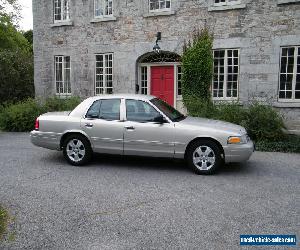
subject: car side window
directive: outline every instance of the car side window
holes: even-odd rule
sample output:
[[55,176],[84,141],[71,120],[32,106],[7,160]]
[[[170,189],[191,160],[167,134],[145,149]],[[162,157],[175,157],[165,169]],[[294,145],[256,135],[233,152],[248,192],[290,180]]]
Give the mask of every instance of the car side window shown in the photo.
[[154,119],[161,115],[160,114],[160,113],[154,109],[151,105],[143,101],[135,100],[126,100],[126,113],[127,119],[128,121],[145,122],[154,122]]
[[112,120],[120,120],[120,99],[107,99],[105,100],[101,100],[100,113],[99,119]]
[[89,109],[86,115],[86,118],[99,118],[100,111],[101,101],[102,100],[98,100],[94,102]]

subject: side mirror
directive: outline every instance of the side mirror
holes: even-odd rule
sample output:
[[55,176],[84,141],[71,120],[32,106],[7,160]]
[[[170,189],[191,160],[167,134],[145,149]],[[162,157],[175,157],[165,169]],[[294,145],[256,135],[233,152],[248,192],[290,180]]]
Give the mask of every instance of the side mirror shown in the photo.
[[158,116],[154,118],[154,122],[161,124],[166,123],[167,122],[165,118],[161,115]]

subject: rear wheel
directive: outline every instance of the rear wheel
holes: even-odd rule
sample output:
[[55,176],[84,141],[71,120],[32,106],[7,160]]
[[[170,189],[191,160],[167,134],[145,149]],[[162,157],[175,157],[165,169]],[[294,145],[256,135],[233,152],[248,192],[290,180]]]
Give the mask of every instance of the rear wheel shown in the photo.
[[78,134],[79,135],[71,135],[66,138],[63,144],[63,152],[64,156],[69,163],[75,166],[81,166],[89,162],[91,158],[92,154],[92,150],[90,144],[87,139],[83,136]]
[[188,149],[187,154],[187,159],[188,163],[192,170],[197,174],[213,174],[219,169],[223,162],[222,157],[222,152],[216,143],[212,141],[208,140],[199,140],[194,142],[193,142]]

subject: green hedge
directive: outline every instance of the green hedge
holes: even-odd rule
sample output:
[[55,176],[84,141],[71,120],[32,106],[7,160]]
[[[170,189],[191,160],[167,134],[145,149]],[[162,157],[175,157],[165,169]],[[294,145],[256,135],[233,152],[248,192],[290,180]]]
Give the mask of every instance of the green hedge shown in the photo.
[[277,152],[283,152],[296,153],[300,153],[300,136],[292,135],[285,135],[281,140],[277,141],[260,141],[256,142],[256,148],[258,151]]
[[217,104],[209,103],[204,103],[200,101],[199,102],[195,102],[190,106],[190,110],[189,114],[193,116],[202,117],[226,121],[244,126],[247,130],[251,138],[256,141],[274,141],[282,139],[285,136],[283,131],[284,127],[283,119],[279,113],[277,112],[270,106],[262,104],[254,103],[247,107],[242,106],[237,103],[221,103]]
[[0,107],[0,129],[5,131],[16,132],[31,131],[34,127],[35,119],[40,115],[47,112],[58,111],[68,111],[74,109],[80,102],[80,98],[76,97],[73,97],[65,99],[60,99],[56,97],[52,97],[54,98],[49,98],[44,102],[30,98],[24,101],[19,102],[15,104],[3,106]]

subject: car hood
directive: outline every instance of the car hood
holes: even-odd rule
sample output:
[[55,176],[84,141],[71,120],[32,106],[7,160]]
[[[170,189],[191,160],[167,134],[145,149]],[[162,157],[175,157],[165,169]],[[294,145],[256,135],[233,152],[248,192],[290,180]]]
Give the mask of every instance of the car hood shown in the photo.
[[246,131],[243,127],[232,123],[216,120],[208,119],[204,118],[192,117],[186,117],[185,119],[179,122],[181,124],[179,125],[184,125],[193,127],[197,128],[198,127],[204,128],[204,127],[213,129],[226,131],[228,132],[232,132],[243,135],[244,133],[245,135]]

